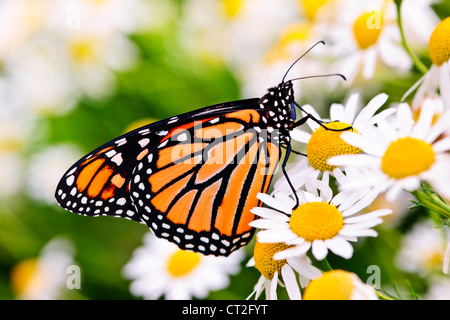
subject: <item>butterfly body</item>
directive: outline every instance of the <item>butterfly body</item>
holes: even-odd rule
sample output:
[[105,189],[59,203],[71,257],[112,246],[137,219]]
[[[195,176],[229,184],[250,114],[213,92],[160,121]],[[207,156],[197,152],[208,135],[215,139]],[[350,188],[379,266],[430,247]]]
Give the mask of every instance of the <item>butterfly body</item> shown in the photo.
[[180,248],[218,256],[227,255],[251,241],[254,229],[247,225],[256,217],[249,210],[262,204],[256,197],[257,193],[267,191],[280,158],[280,146],[290,144],[290,135],[295,119],[295,112],[291,106],[294,101],[292,83],[288,81],[269,89],[267,94],[260,98],[235,101],[204,108],[150,124],[125,134],[101,146],[78,161],[64,174],[56,190],[56,199],[63,208],[81,215],[94,216],[104,215],[120,217],[146,224],[157,236],[176,243]]

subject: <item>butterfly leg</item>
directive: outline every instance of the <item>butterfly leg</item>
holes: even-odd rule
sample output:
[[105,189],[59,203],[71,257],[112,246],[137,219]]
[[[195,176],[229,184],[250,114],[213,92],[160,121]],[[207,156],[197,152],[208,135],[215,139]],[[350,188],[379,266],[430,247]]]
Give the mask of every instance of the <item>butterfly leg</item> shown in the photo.
[[[291,149],[290,152],[292,152],[292,153],[306,157],[307,155],[304,153],[297,151],[293,149]],[[282,148],[287,149],[287,146],[283,145],[281,145]]]
[[293,209],[296,209],[299,205],[299,199],[297,195],[296,191],[287,173],[286,168],[287,161],[288,161],[291,150],[291,145],[289,142],[286,146],[286,154],[285,154],[283,162],[281,166],[283,174],[285,177],[292,191],[296,201],[296,204]]
[[327,130],[334,131],[346,131],[354,128],[351,126],[346,127],[341,129],[335,129],[329,128],[324,125],[325,122],[316,118],[311,114],[305,111],[298,103],[294,101],[293,103],[302,111],[307,114],[305,116],[296,122],[294,124],[294,128],[303,125],[307,120],[311,119],[322,127]]

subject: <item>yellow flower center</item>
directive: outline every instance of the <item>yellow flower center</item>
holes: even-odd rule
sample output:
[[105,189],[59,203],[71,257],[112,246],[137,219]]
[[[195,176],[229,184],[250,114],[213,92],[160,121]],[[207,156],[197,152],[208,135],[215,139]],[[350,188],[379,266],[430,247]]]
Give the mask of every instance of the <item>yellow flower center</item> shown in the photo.
[[315,17],[319,9],[324,6],[327,2],[329,0],[300,0],[301,5],[304,9],[304,13],[306,17],[310,20],[314,20]]
[[441,66],[445,62],[449,61],[450,57],[450,17],[448,17],[439,23],[433,32],[430,38],[428,48],[430,57],[433,63],[437,66]]
[[278,42],[269,49],[266,55],[266,62],[269,64],[273,63],[277,61],[291,58],[293,51],[298,52],[298,46],[302,47],[306,40],[311,39],[313,32],[310,24],[305,22],[297,22],[287,26],[283,31]]
[[72,57],[75,62],[79,62],[81,63],[90,61],[94,61],[96,58],[95,50],[94,47],[95,45],[92,39],[79,39],[69,44],[69,50]]
[[224,8],[225,13],[228,18],[234,18],[240,11],[242,7],[243,1],[244,0],[222,0],[222,1]]
[[312,242],[315,240],[323,240],[330,239],[337,235],[343,226],[343,217],[339,210],[334,205],[323,202],[308,202],[297,207],[292,214],[289,223],[291,230],[299,236],[307,241]]
[[435,154],[430,144],[422,140],[409,137],[401,138],[393,142],[389,145],[382,158],[381,169],[385,173],[390,177],[397,179],[405,178],[406,177],[416,175],[429,169],[435,161]]
[[[336,131],[328,130],[320,126],[311,136],[310,140],[307,145],[306,150],[308,160],[311,166],[316,169],[323,172],[326,171],[332,171],[337,167],[327,164],[328,159],[334,156],[348,154],[357,154],[361,152],[361,149],[352,146],[348,144],[340,138],[342,131]],[[347,128],[352,126],[345,123],[339,122],[331,122],[324,125],[330,129],[337,129],[339,130]],[[352,128],[353,132],[358,132]]]
[[353,273],[341,270],[334,270],[332,271],[324,272],[321,276],[311,281],[309,285],[305,289],[303,297],[304,300],[350,300],[352,296],[353,288],[354,290],[353,279]]
[[255,244],[254,251],[255,268],[267,279],[272,279],[276,271],[280,272],[281,269],[286,262],[286,260],[274,260],[273,257],[274,254],[292,247],[283,243],[261,243],[257,241]]
[[197,267],[201,260],[200,254],[193,252],[181,250],[178,250],[169,258],[167,266],[168,271],[171,275],[175,277],[179,277],[184,276],[188,274]]
[[24,292],[28,285],[30,284],[31,280],[35,274],[36,268],[37,270],[38,259],[33,258],[31,259],[25,260],[17,264],[12,270],[11,275],[11,279],[12,287],[16,293],[16,294],[20,294]]
[[443,256],[442,252],[445,250],[443,248],[439,248],[439,250],[432,248],[430,248],[430,252],[425,256],[422,262],[423,265],[426,270],[440,270],[442,266],[443,260]]
[[375,10],[373,11],[364,13],[357,18],[353,25],[353,30],[355,39],[359,47],[364,50],[368,48],[376,43],[380,35],[383,23],[383,19],[382,14],[380,10]]

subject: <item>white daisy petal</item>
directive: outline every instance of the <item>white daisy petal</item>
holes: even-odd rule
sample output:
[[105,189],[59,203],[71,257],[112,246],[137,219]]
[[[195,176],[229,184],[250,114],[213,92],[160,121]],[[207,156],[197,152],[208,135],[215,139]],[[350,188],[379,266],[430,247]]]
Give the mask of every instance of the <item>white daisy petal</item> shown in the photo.
[[308,143],[311,137],[311,134],[299,129],[296,128],[292,130],[290,134],[292,139],[303,143]]
[[343,228],[338,234],[347,237],[376,237],[378,234],[375,230],[371,229],[357,229]]
[[362,74],[365,79],[369,79],[373,78],[374,73],[375,73],[377,57],[377,51],[369,48],[365,53],[364,58],[364,64],[362,72]]
[[355,125],[360,122],[367,123],[368,123],[370,118],[382,107],[387,100],[388,99],[388,95],[383,93],[376,96],[366,105],[355,119]]
[[292,208],[295,206],[296,202],[292,198],[287,195],[283,193],[275,193],[274,196],[274,198],[285,206],[285,207],[290,208],[288,212],[292,212]]
[[304,244],[298,245],[292,248],[287,249],[276,253],[273,258],[276,260],[283,260],[291,257],[300,256],[304,255],[311,247],[311,243],[309,242],[305,242]]
[[442,153],[446,152],[450,150],[450,137],[446,137],[446,138],[441,139],[434,143],[433,146],[433,151],[436,153]]
[[[321,119],[320,115],[317,112],[311,105],[307,104],[302,106],[302,109],[306,112],[310,114],[316,119]],[[307,123],[307,124],[313,131],[319,128],[320,126],[318,123],[312,120],[308,120]],[[305,116],[306,116],[306,114],[302,114]]]
[[346,217],[354,214],[360,211],[368,206],[375,200],[379,193],[378,190],[373,188],[369,191],[363,196],[356,202],[349,208],[342,209],[341,213]]
[[287,216],[287,215],[271,209],[270,208],[260,207],[256,207],[252,209],[251,208],[250,212],[263,218],[275,220],[280,221],[289,221],[289,216]]
[[377,165],[380,161],[380,160],[370,155],[360,154],[353,154],[351,155],[341,155],[332,157],[328,159],[327,163],[334,166],[357,166],[368,167]]
[[312,253],[315,258],[320,261],[324,259],[327,255],[328,253],[328,249],[323,240],[315,240],[312,244]]
[[411,109],[408,104],[404,103],[400,103],[397,109],[397,120],[399,124],[399,136],[405,136],[410,133],[411,130],[414,124],[414,122]]
[[335,103],[333,103],[330,107],[330,112],[329,110],[331,122],[332,121],[338,121],[346,123],[348,123],[350,122],[346,122],[344,114],[345,114],[345,110],[344,105]]
[[419,118],[413,128],[410,134],[411,137],[419,139],[424,140],[428,133],[430,129],[433,120],[434,114],[434,105],[431,100],[427,99],[422,106]]
[[297,238],[298,236],[294,233],[288,229],[286,230],[282,229],[284,230],[279,229],[281,230],[263,230],[258,232],[257,235],[258,241],[262,243],[271,243],[286,242],[291,241]]
[[344,225],[343,229],[348,229],[348,230],[352,229],[356,230],[357,229],[362,229],[371,228],[378,225],[382,223],[383,221],[381,218],[377,217],[369,220],[365,220],[355,223],[350,224],[350,223]]
[[344,223],[357,223],[362,222],[383,216],[393,213],[391,209],[380,209],[375,211],[374,211],[354,217],[346,218],[344,219]]
[[257,196],[257,198],[270,207],[271,207],[280,211],[284,212],[288,214],[291,214],[292,210],[292,207],[289,207],[284,204],[285,203],[280,203],[279,201],[267,194],[263,193],[258,193]]
[[300,274],[307,278],[312,280],[316,278],[321,275],[321,271],[317,268],[312,265],[311,264],[297,258],[289,258],[288,257],[287,262],[296,271]]
[[439,76],[440,90],[445,105],[450,105],[450,100],[448,99],[450,90],[450,64],[446,61],[440,68]]
[[299,300],[301,299],[301,295],[300,290],[297,283],[296,276],[292,269],[288,264],[284,264],[282,268],[281,269],[281,274],[283,278],[286,289],[290,300]]
[[331,239],[325,240],[325,243],[329,250],[333,252],[335,254],[347,259],[351,258],[353,254],[353,246],[348,242],[342,238],[338,236]]
[[446,112],[440,116],[438,120],[433,126],[430,130],[426,138],[425,139],[426,142],[431,143],[437,139],[444,131],[448,130],[449,125],[450,121],[450,112]]
[[261,229],[265,229],[278,230],[284,230],[289,228],[289,225],[283,221],[272,220],[266,219],[257,219],[255,220],[250,222],[249,225],[255,228]]
[[271,281],[270,282],[270,288],[268,296],[268,300],[277,300],[277,289],[276,291],[278,284],[278,271],[276,271]]

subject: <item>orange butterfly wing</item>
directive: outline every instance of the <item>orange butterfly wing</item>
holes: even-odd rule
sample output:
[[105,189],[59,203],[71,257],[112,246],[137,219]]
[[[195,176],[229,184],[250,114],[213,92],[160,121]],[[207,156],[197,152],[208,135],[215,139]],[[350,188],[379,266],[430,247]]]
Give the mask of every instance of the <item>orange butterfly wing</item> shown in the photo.
[[246,109],[196,123],[188,128],[182,127],[170,132],[157,148],[143,158],[141,167],[130,184],[131,196],[142,219],[158,236],[176,243],[183,249],[198,251],[205,254],[226,255],[250,242],[254,230],[248,224],[256,217],[249,211],[260,204],[255,195],[259,192],[265,192],[268,188],[279,158],[279,149],[277,145],[263,139],[260,133],[253,129],[260,119],[259,113],[252,109]]

